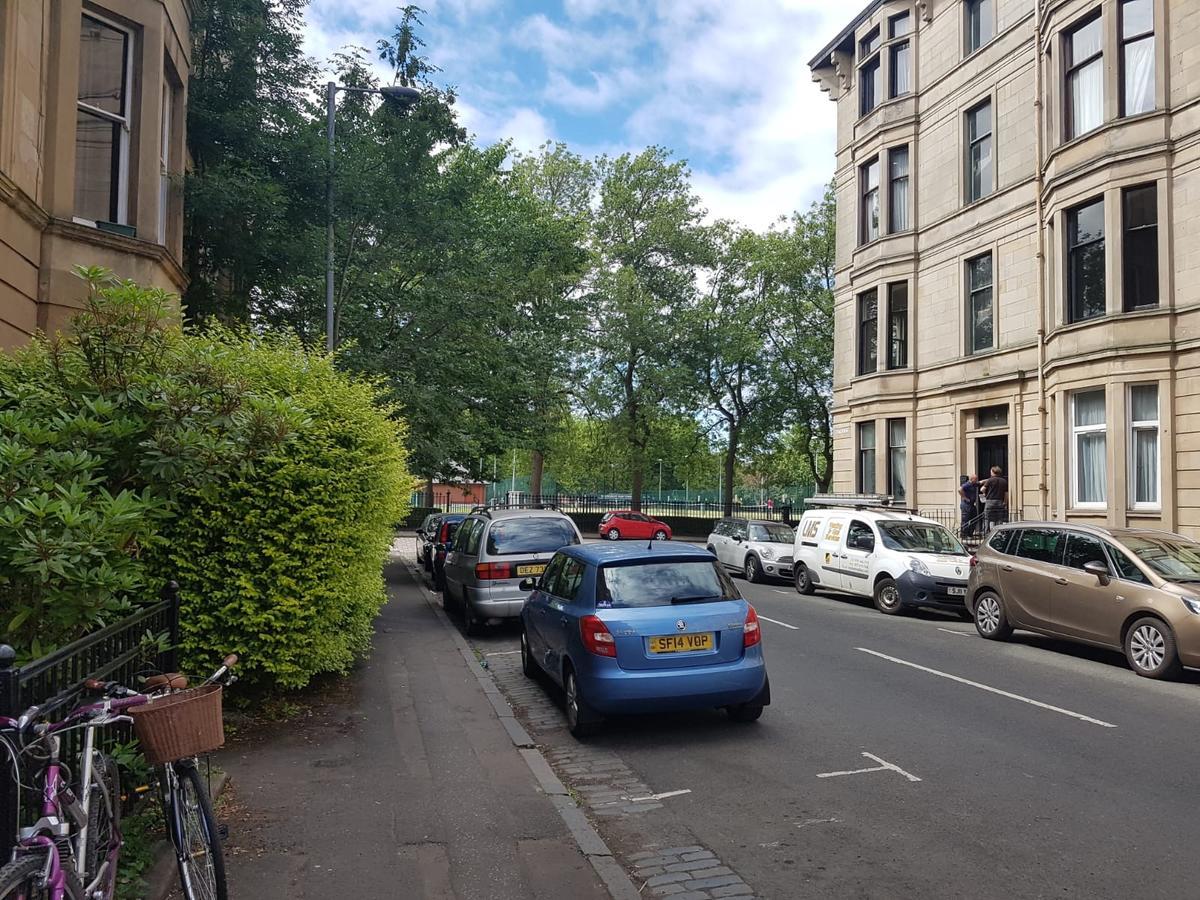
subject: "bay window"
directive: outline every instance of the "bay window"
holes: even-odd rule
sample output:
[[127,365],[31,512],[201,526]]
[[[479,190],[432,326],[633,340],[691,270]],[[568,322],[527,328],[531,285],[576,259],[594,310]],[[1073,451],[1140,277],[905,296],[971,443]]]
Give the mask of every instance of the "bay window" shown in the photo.
[[1129,479],[1131,507],[1136,508],[1157,508],[1160,504],[1159,484],[1159,419],[1158,386],[1153,384],[1131,386],[1129,392],[1130,441],[1129,448],[1130,474]]
[[1105,391],[1101,389],[1074,393],[1071,398],[1072,466],[1071,491],[1072,507],[1103,507],[1106,503],[1107,473],[1106,468],[1106,424]]
[[912,227],[910,221],[909,180],[909,151],[907,146],[892,148],[888,153],[889,175],[889,210],[888,233],[894,233],[908,230]]
[[88,14],[81,17],[75,151],[74,214],[81,219],[93,222],[125,223],[127,219],[129,172],[129,150],[131,123],[132,35],[126,30]]
[[908,36],[911,30],[911,15],[907,12],[889,18],[889,98],[895,98],[911,92],[911,44]]
[[858,375],[864,375],[877,371],[878,311],[878,299],[876,289],[859,294],[858,303]]
[[1152,184],[1124,189],[1122,193],[1122,222],[1123,310],[1128,311],[1157,307],[1159,299],[1158,271],[1157,210],[1157,186]]
[[1068,322],[1076,322],[1103,316],[1106,310],[1105,289],[1105,244],[1104,203],[1102,197],[1067,212]]
[[860,191],[861,195],[860,212],[860,243],[867,243],[879,237],[880,211],[879,189],[880,183],[880,160],[876,158],[860,167]]
[[907,366],[908,298],[908,282],[898,282],[888,285],[888,303],[887,318],[888,332],[887,369],[899,369]]
[[1155,108],[1155,51],[1153,5],[1152,0],[1125,0],[1120,4],[1121,84],[1120,107],[1122,116],[1129,116],[1150,111]]

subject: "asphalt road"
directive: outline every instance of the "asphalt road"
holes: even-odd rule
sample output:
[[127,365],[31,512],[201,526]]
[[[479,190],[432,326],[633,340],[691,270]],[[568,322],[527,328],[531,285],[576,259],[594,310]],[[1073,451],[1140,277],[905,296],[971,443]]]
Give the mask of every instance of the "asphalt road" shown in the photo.
[[[1128,671],[1121,656],[1019,633],[1007,644],[985,642],[962,620],[932,612],[897,618],[882,617],[867,602],[833,596],[800,597],[788,584],[752,585],[737,581],[761,616],[774,703],[755,727],[732,726],[719,712],[618,720],[589,743],[614,751],[655,791],[691,790],[668,801],[670,809],[765,897],[997,897],[1200,897],[1200,817],[1196,801],[1196,749],[1200,707],[1200,673],[1189,672],[1183,683],[1151,682]],[[513,649],[517,632],[509,626],[476,641],[486,650]]]

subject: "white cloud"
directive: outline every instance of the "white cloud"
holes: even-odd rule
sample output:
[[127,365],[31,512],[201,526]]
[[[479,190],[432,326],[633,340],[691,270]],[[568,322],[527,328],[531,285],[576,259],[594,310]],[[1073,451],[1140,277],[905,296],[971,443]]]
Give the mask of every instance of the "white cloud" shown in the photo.
[[492,144],[506,139],[511,141],[514,149],[523,152],[531,152],[553,138],[553,128],[541,112],[526,106],[511,108],[484,110],[460,98],[454,106],[461,124],[483,144]]

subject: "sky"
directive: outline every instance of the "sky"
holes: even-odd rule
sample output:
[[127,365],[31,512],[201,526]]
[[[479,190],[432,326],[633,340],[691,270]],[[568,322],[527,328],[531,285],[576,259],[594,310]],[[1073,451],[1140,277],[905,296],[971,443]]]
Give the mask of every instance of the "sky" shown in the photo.
[[[435,80],[456,90],[459,121],[484,144],[510,138],[517,150],[534,150],[546,140],[563,141],[580,154],[636,152],[653,143],[666,147],[690,163],[694,186],[711,218],[728,218],[759,229],[816,201],[834,171],[835,104],[813,83],[806,63],[855,15],[861,0],[422,0],[426,57],[441,69]],[[391,33],[400,0],[310,0],[305,25],[305,50],[322,61],[346,44],[375,49],[377,39]]]

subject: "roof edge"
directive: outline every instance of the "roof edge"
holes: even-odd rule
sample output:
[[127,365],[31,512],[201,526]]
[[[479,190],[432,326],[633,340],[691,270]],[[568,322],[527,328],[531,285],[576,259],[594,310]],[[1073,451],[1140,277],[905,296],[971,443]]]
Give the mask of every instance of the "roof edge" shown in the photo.
[[839,32],[835,38],[813,57],[808,64],[810,69],[824,68],[830,65],[829,57],[834,50],[852,36],[858,25],[878,8],[883,5],[884,0],[870,0],[864,9],[860,12]]

